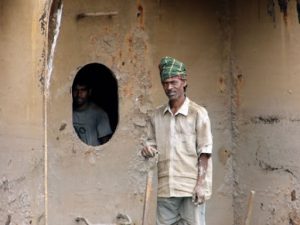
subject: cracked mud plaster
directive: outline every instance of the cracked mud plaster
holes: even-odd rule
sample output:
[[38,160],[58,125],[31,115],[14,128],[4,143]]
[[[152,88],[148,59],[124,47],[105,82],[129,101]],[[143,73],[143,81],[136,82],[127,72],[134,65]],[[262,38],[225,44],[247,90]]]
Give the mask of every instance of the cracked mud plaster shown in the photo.
[[48,26],[48,49],[47,54],[48,52],[47,59],[47,68],[48,66],[45,82],[45,89],[46,93],[49,90],[52,72],[53,66],[54,54],[56,46],[57,40],[59,34],[61,22],[62,12],[63,8],[62,1],[60,0],[53,0],[50,11]]
[[[147,60],[148,50],[147,43],[148,37],[146,33],[142,30],[138,28],[135,28],[127,34],[125,38],[125,48],[121,54],[121,58],[122,66],[122,70],[129,71],[133,71],[133,73],[124,74],[120,77],[119,82],[121,91],[128,97],[132,99],[133,105],[133,116],[132,120],[134,124],[142,128],[136,128],[143,132],[145,124],[148,114],[152,107],[152,103],[149,94],[150,87],[152,86],[148,69],[149,65]],[[127,60],[122,60],[123,56],[127,58]]]
[[226,162],[225,168],[224,169],[225,173],[222,184],[221,185],[217,190],[217,193],[224,196],[231,197],[234,193],[234,191],[233,184],[237,182],[235,177],[234,176],[233,167],[232,163],[233,163],[232,157],[230,157]]
[[283,167],[285,166],[278,166],[278,167],[270,165],[265,162],[261,160],[259,160],[259,167],[265,171],[267,172],[282,171],[287,173],[293,176],[294,178],[295,176],[295,175],[290,169],[286,168]]
[[241,90],[244,84],[244,79],[242,74],[238,73],[236,76],[235,75],[233,79],[234,85],[234,91],[235,95],[234,93],[235,106],[238,108],[240,107],[241,99]]
[[32,222],[31,199],[27,191],[23,189],[23,182],[25,181],[25,177],[21,177],[14,180],[9,180],[4,176],[0,181],[0,196],[4,196],[0,200],[0,224],[31,224]]
[[40,87],[42,92],[44,91],[45,77],[46,68],[47,54],[47,37],[48,13],[46,13],[50,10],[48,10],[50,2],[46,2],[44,5],[44,8],[42,14],[39,19],[40,29],[42,36],[44,36],[44,40],[42,52],[39,61],[39,71],[38,71],[40,79],[39,77],[39,79]]
[[251,118],[251,122],[255,124],[276,124],[280,122],[280,118],[278,116],[270,115],[268,116],[258,116]]
[[277,172],[275,171],[281,172],[285,172],[291,175],[292,175],[292,177],[296,178],[296,174],[291,170],[293,169],[287,168],[283,166],[278,165],[278,166],[271,165],[271,163],[266,162],[259,157],[260,147],[259,147],[256,152],[255,155],[255,160],[258,164],[259,168],[266,172]]
[[[129,163],[129,180],[134,184],[138,183],[143,185],[134,185],[134,194],[143,196],[146,180],[145,181],[147,172],[154,164],[150,161],[146,161],[140,154],[141,149],[146,135],[146,122],[153,107],[151,97],[149,92],[152,85],[149,68],[152,66],[148,56],[150,54],[150,50],[148,46],[148,36],[144,29],[144,14],[142,5],[138,3],[137,6],[137,11],[138,9],[136,27],[132,28],[126,35],[124,41],[122,52],[118,53],[118,61],[123,63],[120,64],[122,71],[128,71],[128,73],[121,75],[119,80],[120,92],[125,94],[127,98],[120,101],[129,101],[133,103],[130,113],[132,115],[128,122],[130,127],[129,128],[132,132],[131,134],[137,142],[137,146],[135,152],[132,156]],[[132,88],[126,88],[132,84]]]
[[39,19],[41,32],[42,34],[46,34],[47,17],[47,15],[46,10],[41,16]]
[[[49,87],[50,77],[52,70],[53,56],[55,48],[57,36],[58,36],[60,26],[62,9],[62,0],[52,0],[54,1],[49,1],[45,3],[44,9],[42,14],[39,19],[41,33],[44,37],[44,41],[43,48],[39,61],[39,81],[42,92],[46,92]],[[50,14],[47,13],[50,12]]]
[[289,213],[289,225],[300,225],[300,217],[299,213],[296,213],[298,212],[294,209],[293,211]]
[[[107,25],[103,30],[91,34],[89,40],[87,47],[91,50],[91,56],[97,58],[107,56],[106,64],[112,64],[111,69],[116,76],[119,87],[119,109],[124,111],[120,113],[123,126],[118,128],[118,136],[114,137],[116,142],[123,137],[128,137],[136,142],[136,149],[131,150],[132,154],[129,163],[129,170],[128,175],[130,182],[133,186],[135,194],[144,194],[144,185],[133,185],[137,183],[145,184],[145,173],[149,170],[146,162],[140,158],[139,154],[145,134],[146,121],[152,108],[152,103],[150,94],[151,82],[150,69],[152,65],[148,43],[148,35],[144,29],[144,8],[141,4],[137,3],[136,8],[136,21],[122,34],[117,30],[117,26],[118,16],[105,21],[110,23],[111,27]],[[83,19],[76,22],[82,27],[85,23],[90,23],[93,21]],[[93,158],[91,153],[86,157]],[[92,159],[89,163],[95,163]]]

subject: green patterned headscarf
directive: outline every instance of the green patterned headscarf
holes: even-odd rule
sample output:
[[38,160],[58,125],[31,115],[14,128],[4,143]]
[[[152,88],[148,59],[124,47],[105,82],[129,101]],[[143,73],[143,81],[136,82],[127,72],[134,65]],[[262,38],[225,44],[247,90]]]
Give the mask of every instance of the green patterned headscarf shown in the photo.
[[162,58],[159,65],[161,80],[162,81],[172,77],[179,76],[183,79],[186,79],[186,69],[185,65],[181,62],[171,57],[167,56],[166,56]]

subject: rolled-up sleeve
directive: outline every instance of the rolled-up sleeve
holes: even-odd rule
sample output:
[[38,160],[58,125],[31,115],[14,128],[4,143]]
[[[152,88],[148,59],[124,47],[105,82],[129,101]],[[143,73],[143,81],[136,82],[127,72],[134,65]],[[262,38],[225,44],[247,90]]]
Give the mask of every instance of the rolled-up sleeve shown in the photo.
[[210,120],[208,116],[208,114],[206,110],[205,110],[198,114],[196,126],[197,143],[196,144],[197,149],[197,154],[199,155],[203,153],[211,154],[212,152],[213,137],[212,137]]

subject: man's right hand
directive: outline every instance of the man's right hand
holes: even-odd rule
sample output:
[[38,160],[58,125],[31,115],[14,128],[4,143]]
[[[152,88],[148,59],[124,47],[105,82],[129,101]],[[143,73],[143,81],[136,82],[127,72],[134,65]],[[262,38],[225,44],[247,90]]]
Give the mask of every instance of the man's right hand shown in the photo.
[[141,151],[142,156],[146,158],[150,158],[155,156],[157,152],[157,151],[154,147],[150,146],[145,146]]

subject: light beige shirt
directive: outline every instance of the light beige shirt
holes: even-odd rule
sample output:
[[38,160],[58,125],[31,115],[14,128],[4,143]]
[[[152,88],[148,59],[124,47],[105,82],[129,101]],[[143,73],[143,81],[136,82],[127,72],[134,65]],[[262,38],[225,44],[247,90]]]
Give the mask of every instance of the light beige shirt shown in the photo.
[[[158,197],[191,197],[196,184],[198,172],[198,158],[202,152],[212,154],[212,138],[210,122],[206,109],[200,106],[186,98],[180,109],[174,115],[168,104],[157,108],[151,118],[148,129],[148,137],[145,145],[154,146],[158,151],[159,155],[158,160]],[[210,199],[212,187],[212,160],[210,156],[208,163],[206,178],[203,187],[206,199]]]

